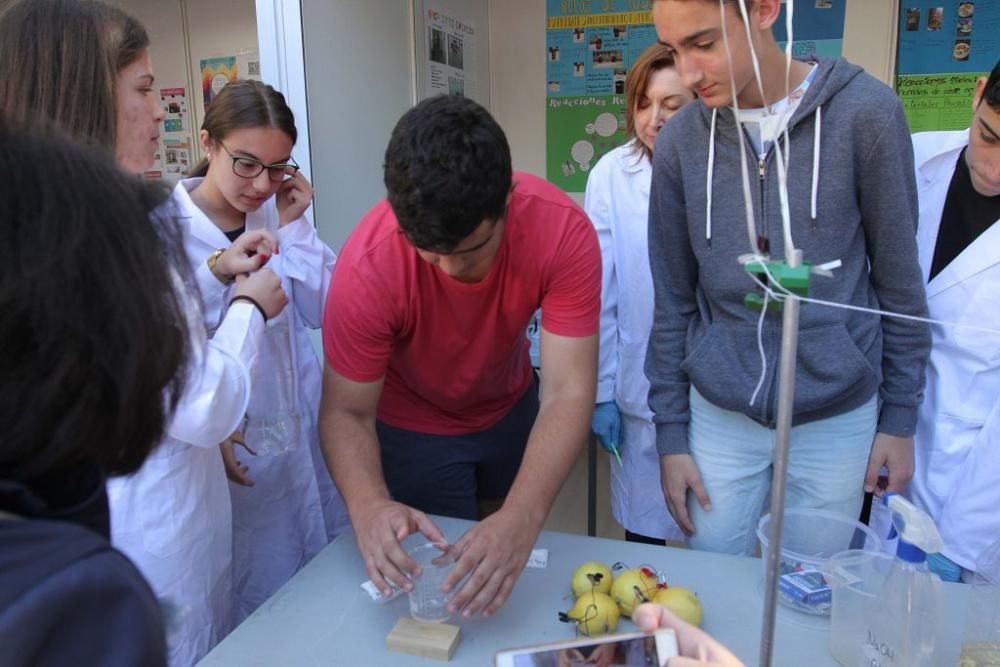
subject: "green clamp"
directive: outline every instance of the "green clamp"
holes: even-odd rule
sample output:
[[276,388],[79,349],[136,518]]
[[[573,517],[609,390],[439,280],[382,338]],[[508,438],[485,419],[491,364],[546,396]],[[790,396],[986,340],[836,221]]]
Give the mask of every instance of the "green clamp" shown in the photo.
[[[743,268],[749,273],[757,277],[760,282],[766,284],[777,294],[784,294],[784,291],[803,297],[807,297],[810,280],[811,267],[807,262],[795,267],[791,267],[784,261],[774,261],[762,262],[757,259],[746,263]],[[753,310],[759,312],[765,305],[764,291],[758,287],[757,291],[748,293],[744,298],[744,305]],[[781,310],[781,302],[769,298],[766,302],[768,311],[776,312]],[[774,286],[775,281],[783,290]]]

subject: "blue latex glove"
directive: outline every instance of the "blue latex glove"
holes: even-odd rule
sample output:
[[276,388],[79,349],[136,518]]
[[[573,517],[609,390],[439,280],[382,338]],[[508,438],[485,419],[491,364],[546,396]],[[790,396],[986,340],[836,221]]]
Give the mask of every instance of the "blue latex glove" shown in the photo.
[[621,438],[621,419],[619,410],[613,401],[596,404],[592,419],[592,430],[598,437],[605,450],[615,455],[622,445]]

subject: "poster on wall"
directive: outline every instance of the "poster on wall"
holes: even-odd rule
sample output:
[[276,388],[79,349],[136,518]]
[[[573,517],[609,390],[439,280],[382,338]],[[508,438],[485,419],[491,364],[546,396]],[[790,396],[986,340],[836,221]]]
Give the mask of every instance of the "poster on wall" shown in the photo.
[[189,140],[186,138],[175,139],[167,138],[162,141],[162,168],[165,173],[170,175],[174,175],[178,178],[187,172],[190,166],[190,152]]
[[201,81],[204,105],[206,109],[215,97],[229,81],[235,80],[238,76],[237,71],[237,56],[229,56],[205,59],[200,60]]
[[259,55],[256,51],[248,50],[241,50],[237,57],[236,74],[238,78],[260,81],[262,80],[260,69],[260,59]]
[[429,3],[424,3],[427,53],[424,97],[445,93],[475,97],[477,90],[475,59],[476,47],[476,31],[473,23],[458,16],[448,10]]
[[187,131],[188,114],[186,96],[186,89],[182,87],[160,88],[161,105],[165,114],[163,133],[175,133]]
[[[625,83],[630,66],[646,48],[656,41],[656,32],[652,23],[651,0],[547,0],[546,43],[546,178],[568,192],[583,192],[589,171],[604,154],[626,142]],[[794,5],[793,52],[798,58],[812,55],[840,57],[842,49],[846,0],[801,0]],[[783,5],[774,33],[782,46],[787,38],[785,27],[785,9]]]
[[971,2],[952,0],[903,0],[900,5],[896,87],[912,132],[935,130],[958,130],[968,127],[972,114],[972,100],[976,79],[989,73],[1000,57],[1000,2],[988,1]]

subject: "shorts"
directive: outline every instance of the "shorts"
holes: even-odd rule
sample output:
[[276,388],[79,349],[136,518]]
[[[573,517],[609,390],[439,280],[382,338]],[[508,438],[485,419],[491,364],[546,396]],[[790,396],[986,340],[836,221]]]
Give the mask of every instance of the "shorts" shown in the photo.
[[479,520],[478,500],[501,500],[505,498],[517,474],[539,407],[537,378],[509,412],[497,423],[484,431],[459,435],[433,435],[396,428],[377,420],[376,427],[380,448],[384,479],[394,500],[427,513],[473,520]]

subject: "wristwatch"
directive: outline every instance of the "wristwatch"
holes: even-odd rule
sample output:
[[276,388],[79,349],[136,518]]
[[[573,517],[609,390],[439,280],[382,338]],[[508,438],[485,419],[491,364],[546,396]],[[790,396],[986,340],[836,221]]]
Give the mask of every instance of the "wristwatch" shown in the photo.
[[235,277],[222,274],[218,269],[216,265],[219,258],[225,251],[224,249],[218,249],[211,253],[207,259],[206,263],[212,275],[224,285],[229,285],[234,281]]

